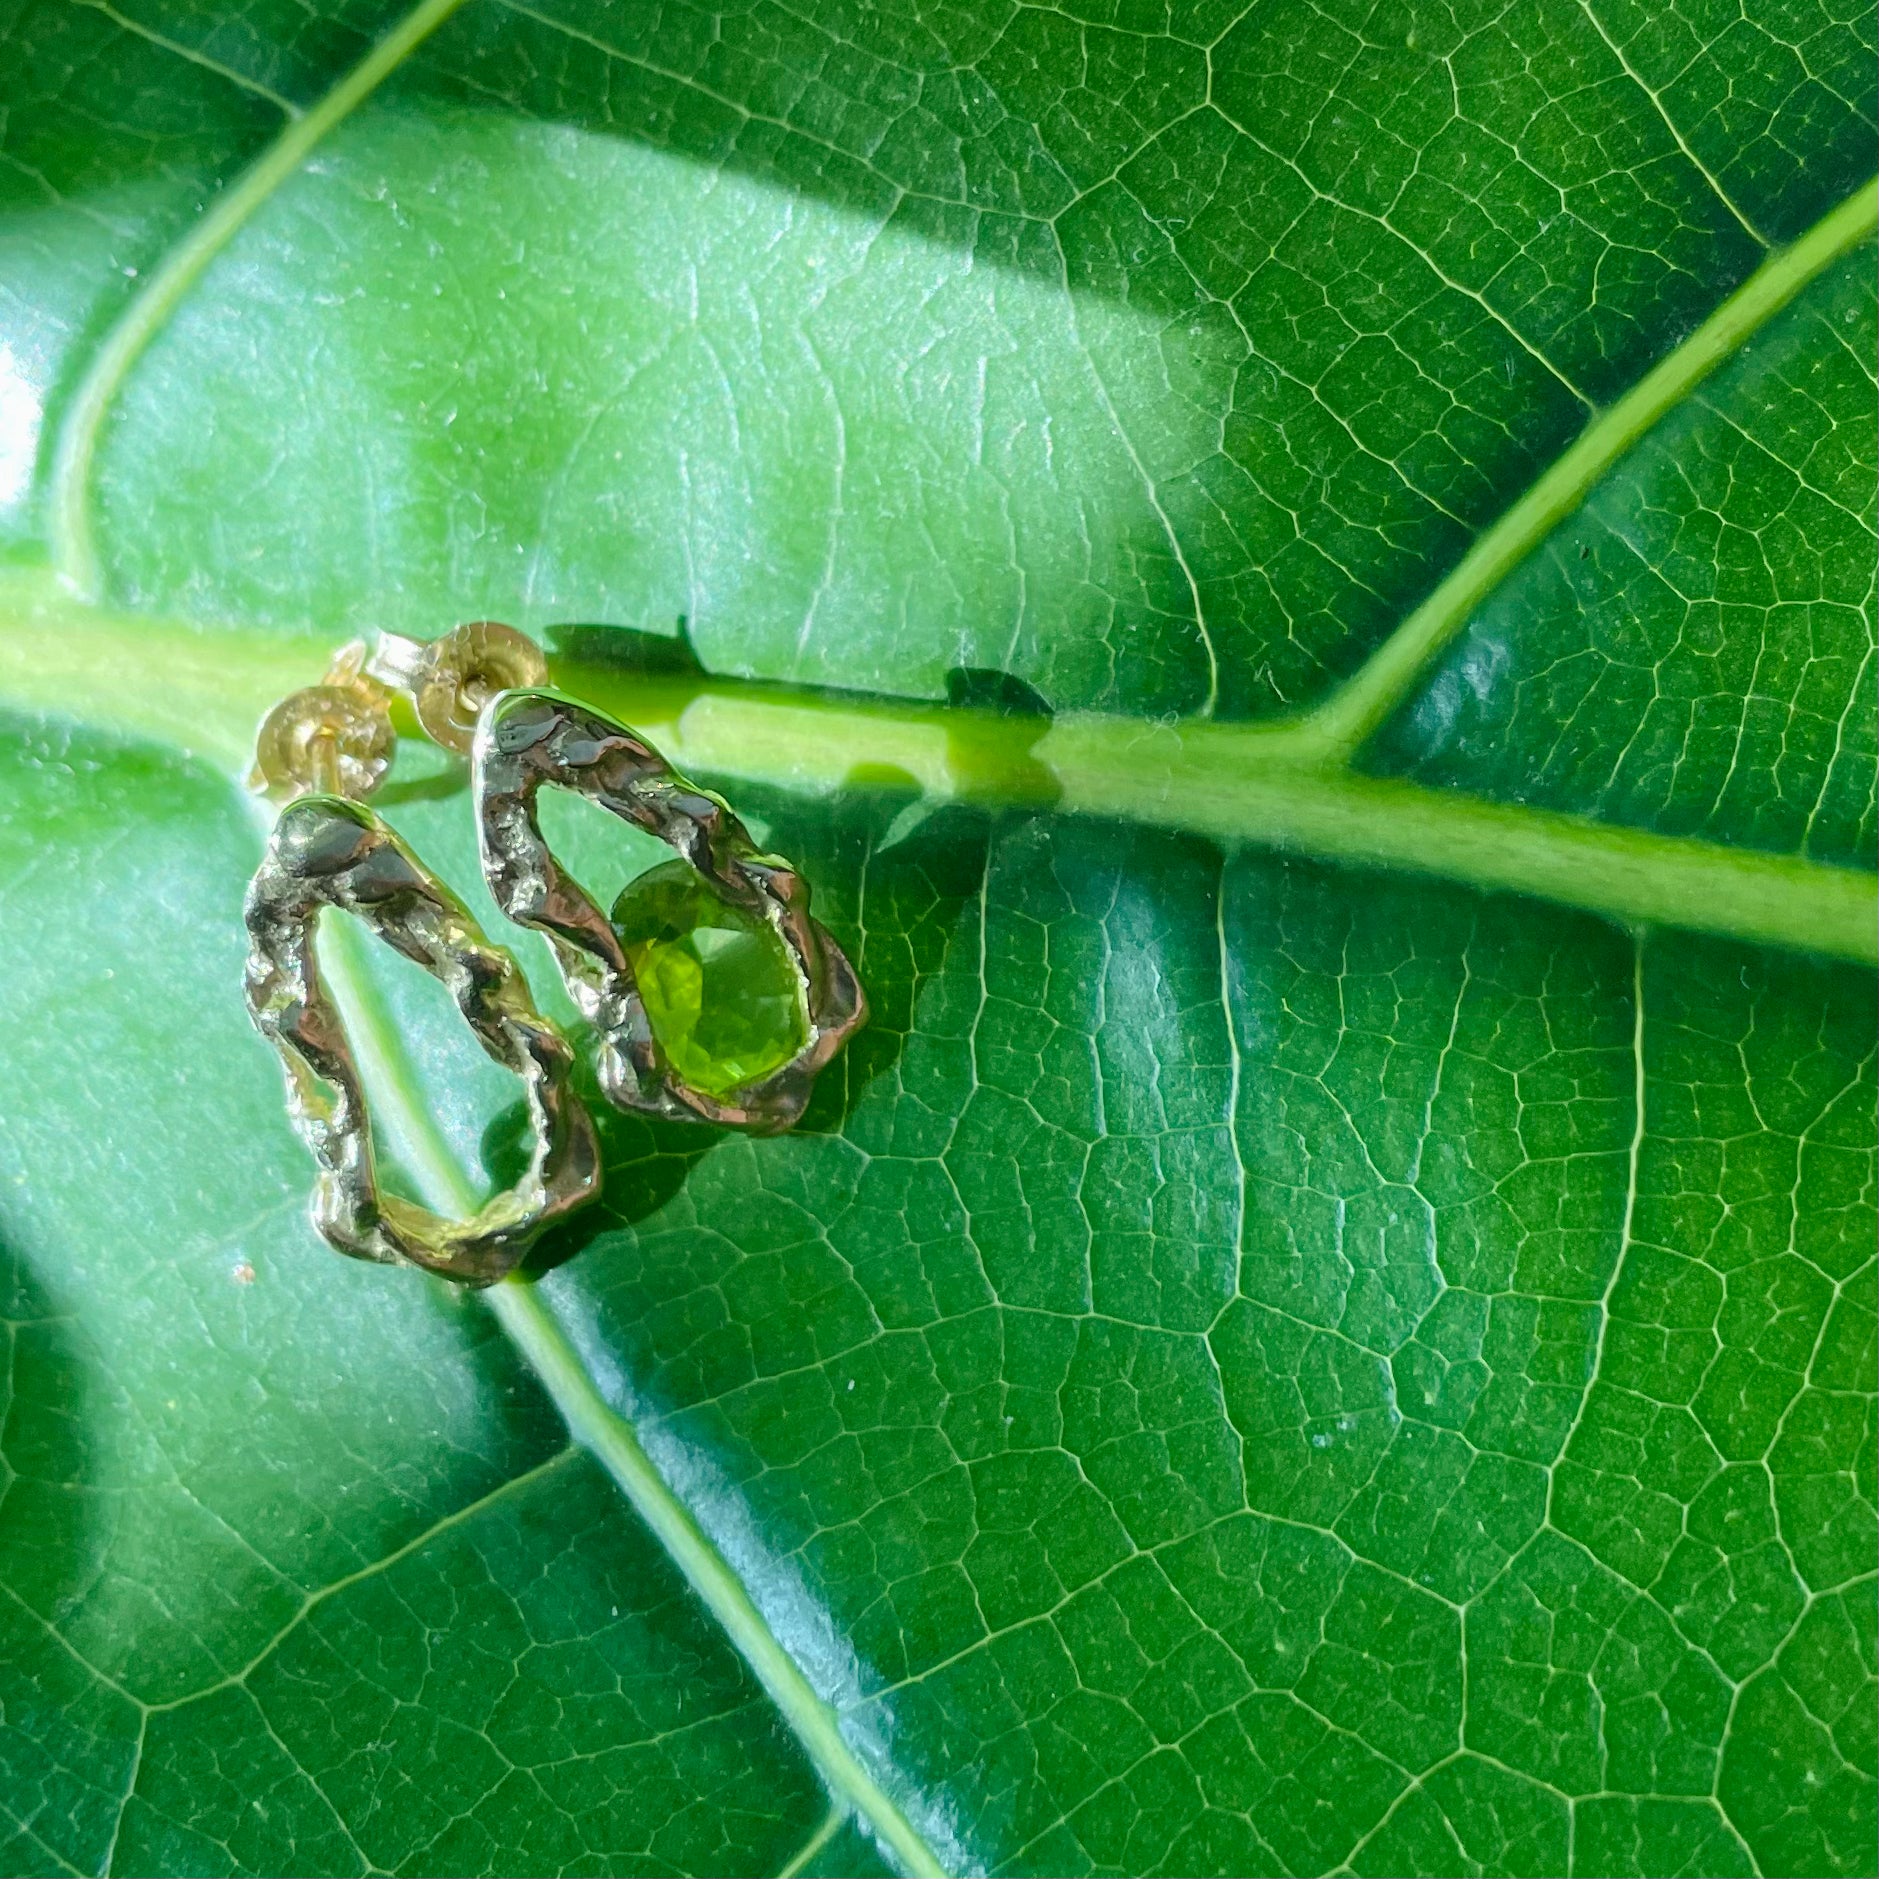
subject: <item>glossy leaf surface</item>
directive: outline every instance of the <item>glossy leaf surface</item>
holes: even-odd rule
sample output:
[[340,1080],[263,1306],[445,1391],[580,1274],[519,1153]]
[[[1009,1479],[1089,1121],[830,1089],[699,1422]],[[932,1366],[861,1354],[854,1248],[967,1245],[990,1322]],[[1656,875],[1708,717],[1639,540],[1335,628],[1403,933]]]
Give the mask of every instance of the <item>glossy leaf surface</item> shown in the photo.
[[[61,478],[59,439],[105,336],[254,160],[396,21],[381,7],[19,4],[0,15],[0,515],[22,624],[82,505],[110,591],[72,621],[183,620],[232,662],[174,748],[111,736],[89,690],[7,717],[0,769],[0,1234],[9,1343],[0,1526],[0,1857],[13,1872],[879,1872],[882,1851],[831,1810],[811,1753],[472,1299],[331,1258],[303,1222],[308,1169],[239,1004],[240,898],[262,831],[233,778],[244,661],[474,614],[685,634],[710,673],[945,698],[1007,673],[1056,710],[1271,716],[1349,674],[1583,426],[1871,167],[1871,22],[1800,8],[1180,8],[623,9],[468,0],[285,176],[164,317],[113,393],[87,476]],[[1875,1857],[1872,979],[1859,968],[1213,842],[1187,831],[931,802],[877,769],[818,799],[761,784],[734,799],[807,874],[877,1013],[794,1135],[764,1142],[608,1119],[608,1198],[554,1243],[540,1295],[935,1862],[957,1872],[1867,1873]],[[1472,618],[1362,761],[1434,786],[1847,866],[1872,862],[1872,250],[1830,267],[1661,423]],[[496,1181],[514,1156],[513,1094],[416,983],[368,968],[458,1154]],[[460,774],[406,746],[385,812],[466,893],[477,875]],[[550,831],[604,901],[646,856],[571,816]]]

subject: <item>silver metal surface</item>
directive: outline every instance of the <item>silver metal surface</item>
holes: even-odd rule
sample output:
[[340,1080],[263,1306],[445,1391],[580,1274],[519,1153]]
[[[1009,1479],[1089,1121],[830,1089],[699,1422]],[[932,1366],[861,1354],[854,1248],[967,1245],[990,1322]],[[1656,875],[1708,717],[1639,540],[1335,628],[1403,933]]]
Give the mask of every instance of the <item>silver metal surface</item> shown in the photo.
[[[597,1196],[602,1177],[593,1120],[569,1086],[574,1054],[557,1030],[535,1010],[522,974],[508,953],[490,944],[468,912],[371,809],[330,794],[302,795],[283,810],[249,891],[244,915],[251,943],[244,988],[253,1021],[282,1057],[291,1118],[319,1164],[312,1216],[321,1233],[341,1252],[371,1261],[416,1266],[471,1285],[486,1285],[507,1275],[543,1228]],[[452,1220],[380,1190],[367,1107],[355,1059],[316,959],[314,939],[318,916],[328,906],[347,913],[446,985],[486,1053],[522,1079],[533,1132],[532,1161],[521,1179],[465,1220]]]
[[[473,757],[484,874],[506,916],[549,936],[574,1001],[599,1034],[601,1088],[616,1107],[664,1116],[702,1120],[764,1133],[787,1129],[801,1116],[817,1074],[867,1018],[866,998],[850,962],[827,931],[809,915],[810,887],[786,860],[759,852],[744,826],[722,800],[678,775],[652,746],[606,715],[548,692],[518,689],[494,699],[483,712]],[[663,840],[691,863],[730,904],[761,916],[775,928],[801,976],[809,1025],[808,1042],[790,1063],[724,1101],[688,1085],[672,1071],[652,1033],[631,966],[608,918],[549,851],[538,826],[535,799],[543,783],[569,789]]]

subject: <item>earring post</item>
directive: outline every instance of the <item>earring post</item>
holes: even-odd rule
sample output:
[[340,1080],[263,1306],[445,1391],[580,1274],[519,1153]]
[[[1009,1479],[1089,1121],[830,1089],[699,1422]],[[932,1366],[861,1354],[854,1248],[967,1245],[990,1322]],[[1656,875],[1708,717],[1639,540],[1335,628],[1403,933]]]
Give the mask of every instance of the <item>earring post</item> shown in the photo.
[[331,725],[321,725],[315,729],[308,742],[309,773],[312,789],[319,793],[337,796],[344,794],[341,775],[339,742],[336,730]]

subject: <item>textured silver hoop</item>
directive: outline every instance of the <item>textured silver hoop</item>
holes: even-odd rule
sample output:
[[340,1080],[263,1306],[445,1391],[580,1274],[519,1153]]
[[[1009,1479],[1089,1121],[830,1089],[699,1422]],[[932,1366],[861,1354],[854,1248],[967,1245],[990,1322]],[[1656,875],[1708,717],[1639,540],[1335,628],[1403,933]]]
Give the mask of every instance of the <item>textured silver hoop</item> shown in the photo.
[[[521,972],[508,953],[490,944],[466,909],[371,809],[338,796],[309,793],[283,809],[246,899],[245,917],[251,948],[244,981],[249,1014],[282,1059],[292,1121],[320,1165],[311,1214],[320,1232],[339,1251],[368,1261],[412,1265],[473,1286],[490,1284],[512,1271],[540,1230],[598,1195],[601,1160],[592,1119],[570,1087],[574,1053],[559,1032],[535,1010]],[[380,1191],[371,1138],[370,1117],[354,1056],[316,961],[313,932],[322,907],[341,909],[446,985],[486,1053],[522,1079],[533,1130],[533,1157],[522,1179],[461,1222]]]
[[[816,1075],[865,1021],[868,1007],[858,978],[840,946],[810,914],[810,886],[785,859],[760,852],[728,804],[679,775],[651,745],[607,715],[544,690],[515,690],[494,699],[483,712],[473,757],[483,869],[492,894],[508,917],[549,937],[573,1000],[598,1034],[600,1087],[618,1108],[673,1118],[702,1120],[764,1133],[787,1129],[802,1115]],[[723,1101],[686,1083],[669,1065],[653,1034],[631,964],[610,922],[581,885],[564,871],[540,834],[535,798],[544,783],[569,789],[669,844],[731,905],[762,918],[776,931],[801,977],[808,1023],[807,1042],[789,1062]]]

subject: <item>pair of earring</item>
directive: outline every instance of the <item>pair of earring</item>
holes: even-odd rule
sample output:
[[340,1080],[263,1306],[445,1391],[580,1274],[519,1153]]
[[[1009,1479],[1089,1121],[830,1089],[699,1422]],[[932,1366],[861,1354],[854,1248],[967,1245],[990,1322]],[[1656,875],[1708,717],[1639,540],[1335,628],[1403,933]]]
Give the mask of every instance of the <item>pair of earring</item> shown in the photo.
[[[625,1110],[769,1133],[800,1118],[816,1075],[866,1019],[866,999],[850,962],[809,910],[809,886],[787,860],[762,852],[724,800],[686,780],[625,724],[549,690],[542,652],[514,628],[477,621],[427,643],[389,634],[342,650],[322,684],[289,695],[262,721],[251,784],[287,798],[247,896],[246,1000],[254,1023],[282,1057],[293,1124],[319,1163],[312,1218],[327,1241],[351,1257],[416,1266],[466,1284],[487,1285],[511,1272],[540,1230],[596,1198],[603,1174],[594,1123],[573,1088],[574,1050],[536,1007],[521,968],[367,803],[395,755],[392,697],[406,694],[426,735],[470,760],[483,875],[504,916],[547,936],[571,997],[598,1040],[597,1081],[607,1100]],[[367,1100],[340,1015],[322,980],[313,938],[322,909],[342,910],[446,985],[485,1052],[522,1079],[534,1143],[527,1172],[466,1220],[452,1220],[382,1190],[375,1167]],[[738,940],[777,950],[765,997],[794,1007],[769,1014],[770,1047],[754,1063],[714,1063],[660,1016],[674,1001],[647,998],[643,977],[698,998],[697,965],[674,952],[675,925],[702,895]],[[610,921],[542,837],[535,802],[543,786],[566,788],[666,842],[679,857],[626,889]]]

